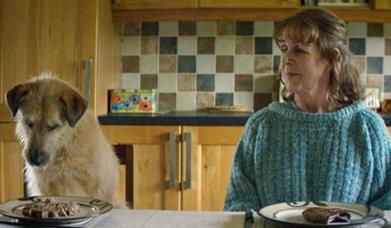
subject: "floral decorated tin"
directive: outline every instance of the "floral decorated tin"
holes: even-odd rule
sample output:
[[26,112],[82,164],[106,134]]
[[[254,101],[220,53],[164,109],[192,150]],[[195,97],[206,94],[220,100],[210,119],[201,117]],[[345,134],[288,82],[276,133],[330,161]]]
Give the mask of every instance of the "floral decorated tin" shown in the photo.
[[114,89],[110,91],[110,112],[113,113],[153,113],[157,112],[157,103],[156,90],[152,89],[153,90],[133,89]]

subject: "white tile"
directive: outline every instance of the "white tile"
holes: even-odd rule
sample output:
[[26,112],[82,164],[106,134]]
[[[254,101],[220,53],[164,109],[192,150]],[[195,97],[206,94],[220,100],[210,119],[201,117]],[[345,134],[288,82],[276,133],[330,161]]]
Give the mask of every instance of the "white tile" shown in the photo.
[[266,36],[271,37],[273,36],[274,26],[274,22],[270,21],[255,21],[254,24],[254,35],[257,36]]
[[367,23],[361,22],[349,22],[348,25],[348,36],[351,37],[366,37],[367,35]]
[[234,36],[217,36],[215,40],[215,51],[216,55],[234,55],[235,53],[235,47],[236,37]]
[[254,74],[253,77],[253,91],[256,92],[270,93],[273,92],[273,78],[277,77],[276,76],[271,74],[267,75],[258,74]]
[[385,54],[385,38],[381,37],[367,37],[366,42],[366,55],[369,56],[384,56]]
[[387,37],[391,37],[391,23],[384,23],[384,36]]
[[196,58],[196,72],[200,74],[208,73],[209,74],[214,74],[216,69],[216,66],[215,55],[197,55]]
[[197,52],[197,37],[193,36],[179,36],[178,39],[178,55],[195,55]]
[[158,75],[158,91],[161,92],[165,93],[166,92],[173,92],[173,93],[177,92],[177,74],[175,73],[170,73],[172,74],[166,73],[162,73]]
[[121,46],[122,56],[131,55],[139,55],[140,53],[141,46],[140,43],[140,36],[123,36],[122,39]]
[[198,21],[197,23],[196,21],[197,31],[197,35],[200,36],[214,36],[216,35],[217,25],[216,21]]
[[272,51],[273,55],[281,55],[281,53],[280,48],[279,48],[273,38],[272,45]]
[[176,21],[161,21],[163,22],[159,22],[159,35],[162,36],[168,37],[169,36],[178,36],[178,22]]
[[384,59],[384,75],[391,75],[391,56],[385,56]]
[[140,73],[143,74],[157,74],[158,72],[158,55],[141,55],[140,58]]
[[123,73],[122,76],[122,88],[139,89],[140,87],[140,74],[134,73]]
[[236,55],[234,58],[234,72],[238,74],[247,73],[248,73],[252,74],[254,71],[254,55]]
[[249,110],[253,110],[254,98],[253,92],[235,92],[234,95],[234,105],[239,105],[243,106]]
[[196,110],[196,92],[178,92],[176,98],[176,110],[179,111],[191,111]]
[[234,90],[234,74],[232,73],[218,73],[216,74],[215,75],[215,92],[233,92]]

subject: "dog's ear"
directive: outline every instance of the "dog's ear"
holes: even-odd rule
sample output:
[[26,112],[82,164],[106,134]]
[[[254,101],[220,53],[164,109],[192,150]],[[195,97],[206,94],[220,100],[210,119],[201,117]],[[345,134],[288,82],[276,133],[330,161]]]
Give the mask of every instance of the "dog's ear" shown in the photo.
[[78,121],[84,113],[88,107],[87,102],[81,95],[74,91],[72,91],[65,93],[61,98],[62,102],[64,103],[65,109],[65,114],[68,122],[71,127],[74,127]]
[[21,99],[27,94],[28,90],[27,86],[24,84],[20,84],[18,85],[17,85],[11,89],[6,93],[6,101],[9,108],[13,116],[15,116],[17,112],[21,102]]

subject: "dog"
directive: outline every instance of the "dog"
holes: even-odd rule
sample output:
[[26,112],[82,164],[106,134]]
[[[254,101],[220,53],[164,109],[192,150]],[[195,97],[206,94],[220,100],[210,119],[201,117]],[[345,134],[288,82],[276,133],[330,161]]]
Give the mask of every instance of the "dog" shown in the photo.
[[23,147],[22,155],[25,161],[25,175],[28,191],[28,195],[33,196],[37,195],[56,196],[76,196],[89,197],[106,201],[111,203],[116,207],[122,207],[115,192],[119,179],[119,162],[111,146],[105,138],[93,112],[88,109],[87,101],[70,84],[57,78],[50,73],[46,73],[14,87],[6,93],[6,102],[16,122],[16,135]]

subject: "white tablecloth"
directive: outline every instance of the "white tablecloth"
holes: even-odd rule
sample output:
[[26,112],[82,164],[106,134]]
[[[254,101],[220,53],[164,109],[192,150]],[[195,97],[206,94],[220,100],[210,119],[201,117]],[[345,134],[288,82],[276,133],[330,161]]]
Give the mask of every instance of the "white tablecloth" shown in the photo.
[[[114,209],[104,216],[97,218],[85,225],[80,225],[76,227],[86,227],[107,228],[111,227],[120,228],[190,228],[196,227],[209,228],[236,228],[244,227],[244,212],[204,212],[184,211],[180,212],[176,211],[156,210],[140,210],[118,209]],[[267,228],[272,227],[268,222],[266,227],[264,227],[264,220],[255,214],[255,222],[252,228]],[[380,227],[380,223],[372,223],[359,226],[364,228]],[[385,214],[387,219],[391,222],[391,211],[386,211]],[[16,226],[0,223],[0,227],[5,227],[10,228]],[[32,226],[23,226],[27,228]],[[2,217],[0,215],[0,222]]]

